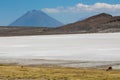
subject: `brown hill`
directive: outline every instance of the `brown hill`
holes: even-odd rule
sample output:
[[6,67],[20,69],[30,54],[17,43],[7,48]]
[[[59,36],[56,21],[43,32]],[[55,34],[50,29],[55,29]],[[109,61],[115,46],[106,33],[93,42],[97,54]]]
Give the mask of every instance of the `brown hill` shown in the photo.
[[[118,27],[120,30],[120,16],[113,16],[105,13],[101,13],[101,14],[90,17],[82,21],[80,21],[66,25],[63,26],[55,29],[54,32],[55,33],[81,33],[96,32],[101,32],[106,29],[112,29],[110,28],[116,29],[116,27],[118,31]],[[111,32],[113,32],[112,30]]]

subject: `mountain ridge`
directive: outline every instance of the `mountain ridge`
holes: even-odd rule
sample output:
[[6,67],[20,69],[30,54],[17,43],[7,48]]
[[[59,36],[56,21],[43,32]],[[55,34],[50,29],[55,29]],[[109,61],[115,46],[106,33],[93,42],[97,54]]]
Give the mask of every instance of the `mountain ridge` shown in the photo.
[[[81,21],[80,21],[73,23],[62,26],[55,29],[54,31],[58,33],[61,31],[70,32],[74,32],[74,31],[78,32],[76,31],[81,32],[79,31],[84,32],[82,31],[87,32],[99,32],[100,29],[104,29],[106,27],[110,27],[110,26],[113,28],[118,28],[119,27],[120,29],[120,16],[113,16],[109,14],[105,13],[101,13],[101,14],[96,15],[88,18]],[[115,25],[111,26],[111,25],[107,26],[103,26],[109,23],[116,23],[114,22],[118,21]],[[117,23],[119,26],[116,26]]]
[[55,28],[39,27],[7,27],[9,26],[5,27],[0,27],[0,36],[16,36],[31,35],[48,35],[55,34],[53,35],[58,34],[75,34],[90,33],[105,33],[120,32],[120,16],[113,16],[105,13],[101,13],[101,14],[96,15],[85,19],[81,21],[78,21],[74,23],[69,24]]

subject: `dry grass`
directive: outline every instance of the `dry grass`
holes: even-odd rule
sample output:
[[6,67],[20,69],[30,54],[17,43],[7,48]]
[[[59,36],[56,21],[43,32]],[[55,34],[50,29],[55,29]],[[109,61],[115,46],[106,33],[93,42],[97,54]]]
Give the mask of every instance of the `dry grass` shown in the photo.
[[19,66],[0,66],[0,80],[120,80],[120,71],[118,70],[109,71],[94,69],[84,69],[70,68],[54,67],[23,67],[23,68]]

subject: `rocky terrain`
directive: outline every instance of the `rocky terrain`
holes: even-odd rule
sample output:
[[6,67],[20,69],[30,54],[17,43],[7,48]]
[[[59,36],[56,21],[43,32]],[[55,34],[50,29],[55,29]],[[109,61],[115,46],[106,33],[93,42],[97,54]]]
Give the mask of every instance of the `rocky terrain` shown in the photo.
[[119,33],[120,29],[120,16],[113,16],[105,13],[101,13],[101,14],[96,15],[88,18],[82,21],[77,21],[79,22],[69,24],[55,29],[54,32],[59,33],[63,32],[64,33],[90,33],[105,32],[117,32],[118,31]]

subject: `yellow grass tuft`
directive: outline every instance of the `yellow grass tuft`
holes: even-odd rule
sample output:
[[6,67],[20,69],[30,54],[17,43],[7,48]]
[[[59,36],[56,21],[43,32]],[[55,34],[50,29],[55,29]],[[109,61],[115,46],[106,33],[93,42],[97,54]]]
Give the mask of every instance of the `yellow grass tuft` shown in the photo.
[[95,69],[87,69],[71,68],[55,67],[29,67],[25,66],[27,67],[15,66],[0,66],[0,80],[120,80],[120,70],[107,71],[103,70]]

